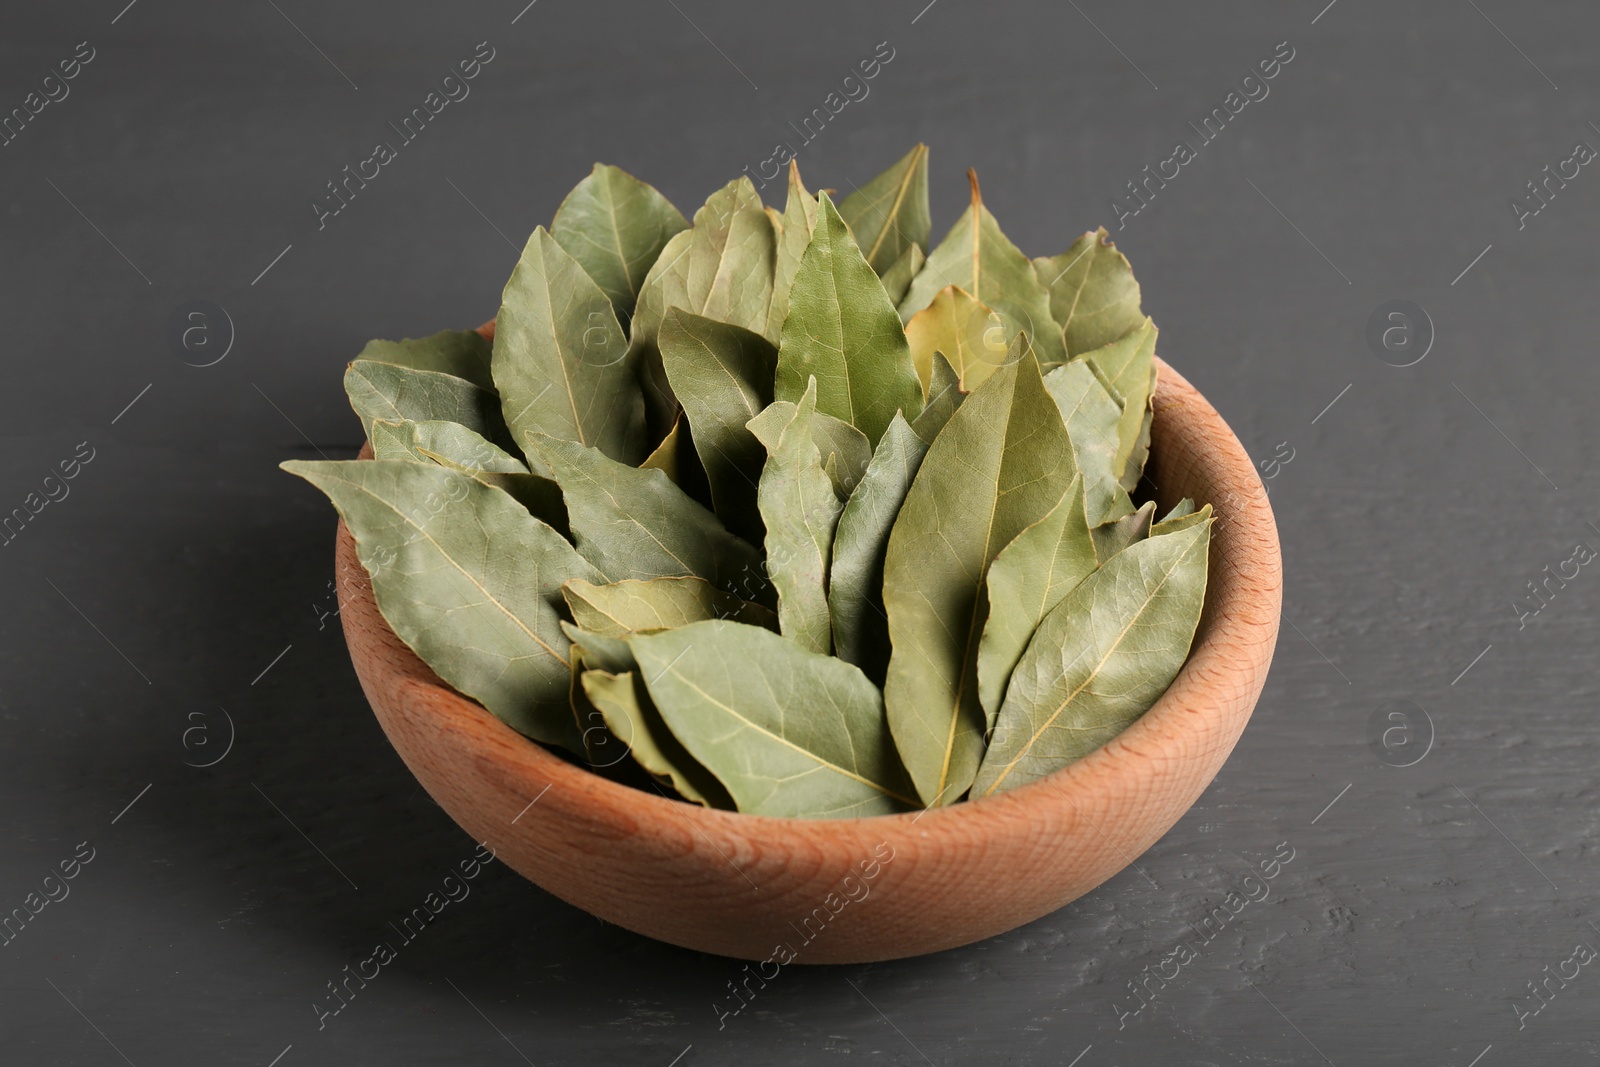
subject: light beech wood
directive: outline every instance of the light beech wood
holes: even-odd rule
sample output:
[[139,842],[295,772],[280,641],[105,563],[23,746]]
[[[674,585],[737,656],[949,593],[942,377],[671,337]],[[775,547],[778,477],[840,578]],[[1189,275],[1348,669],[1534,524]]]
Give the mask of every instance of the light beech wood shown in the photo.
[[376,609],[369,580],[341,523],[336,545],[341,616],[356,673],[385,733],[426,790],[475,840],[488,842],[500,860],[565,901],[629,930],[689,948],[756,961],[837,963],[877,961],[938,951],[997,935],[1060,908],[1123,870],[1167,831],[1211,783],[1247,723],[1266,678],[1278,631],[1282,574],[1277,528],[1251,460],[1224,421],[1183,377],[1160,360],[1148,473],[1163,509],[1185,496],[1216,506],[1206,607],[1191,656],[1170,688],[1148,713],[1099,751],[1047,778],[990,798],[920,813],[847,820],[780,819],[704,809],[604,779],[532,743],[441,682],[393,633]]

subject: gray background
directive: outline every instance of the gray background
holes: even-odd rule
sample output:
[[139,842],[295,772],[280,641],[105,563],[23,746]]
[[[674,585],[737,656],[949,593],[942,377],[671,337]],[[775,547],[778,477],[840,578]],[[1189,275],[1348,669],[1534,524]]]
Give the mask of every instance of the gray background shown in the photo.
[[[0,1062],[79,1064],[674,1063],[1356,1064],[1594,1063],[1600,976],[1589,966],[1520,1030],[1514,1002],[1595,930],[1598,577],[1586,568],[1522,626],[1512,604],[1595,530],[1597,175],[1588,167],[1520,231],[1507,201],[1580,140],[1600,145],[1593,5],[1496,0],[985,4],[956,0],[813,4],[494,2],[447,5],[98,2],[9,6],[0,19],[0,111],[10,111],[83,39],[97,56],[0,156],[0,306],[5,326],[0,512],[9,512],[84,440],[96,457],[0,554],[0,911],[10,911],[85,839],[96,858],[0,955]],[[409,777],[364,704],[330,608],[332,509],[275,465],[282,457],[353,454],[360,432],[340,390],[341,367],[368,337],[417,335],[491,318],[519,244],[598,158],[645,176],[687,211],[743,166],[755,167],[882,40],[895,59],[799,156],[812,187],[857,185],[920,139],[931,142],[936,235],[965,204],[964,167],[978,167],[988,203],[1025,251],[1044,255],[1115,215],[1107,203],[1287,39],[1296,57],[1116,238],[1137,269],[1167,357],[1197,384],[1267,467],[1287,564],[1285,625],[1267,690],[1238,749],[1202,800],[1139,864],[1073,905],[1007,936],[930,958],[859,967],[790,970],[722,1030],[712,1009],[738,965],[648,942],[568,907],[497,865],[320,1032],[312,1003],[473,847]],[[308,205],[484,39],[497,53],[477,81],[322,231]],[[1134,980],[1282,841],[1296,858],[1148,1008],[1118,1024]],[[1395,298],[1425,307],[1438,334],[1425,360],[1401,370],[1379,361],[1363,337],[1372,310]],[[236,335],[225,360],[196,369],[166,340],[169,315],[200,297],[225,307]]]

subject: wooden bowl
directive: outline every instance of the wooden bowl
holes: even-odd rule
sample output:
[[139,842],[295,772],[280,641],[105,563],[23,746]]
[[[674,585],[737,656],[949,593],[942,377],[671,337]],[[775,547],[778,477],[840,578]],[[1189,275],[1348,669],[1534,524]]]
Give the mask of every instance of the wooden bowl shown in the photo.
[[1190,657],[1169,689],[1147,713],[1103,748],[1049,777],[990,798],[917,813],[842,820],[785,819],[710,810],[612,782],[551,754],[446,685],[396,637],[380,615],[349,532],[340,525],[336,549],[341,618],[357,675],[386,735],[425,789],[473,838],[492,847],[501,861],[560,898],[611,923],[679,946],[770,964],[868,962],[935,952],[994,936],[1052,912],[1115,876],[1163,835],[1199,797],[1229,755],[1261,692],[1275,645],[1281,600],[1281,560],[1276,525],[1251,460],[1220,416],[1185,379],[1162,362],[1148,475],[1164,507],[1186,495],[1217,506],[1206,606]]

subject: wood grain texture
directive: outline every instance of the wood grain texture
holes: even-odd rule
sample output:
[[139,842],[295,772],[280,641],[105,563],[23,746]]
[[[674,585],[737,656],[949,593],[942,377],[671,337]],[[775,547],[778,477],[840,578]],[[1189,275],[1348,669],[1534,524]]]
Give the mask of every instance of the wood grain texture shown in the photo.
[[[1264,684],[1278,632],[1282,577],[1277,528],[1251,461],[1223,420],[1183,377],[1161,362],[1149,475],[1163,509],[1185,495],[1217,506],[1207,602],[1191,656],[1170,688],[1147,714],[1100,750],[1048,778],[991,798],[921,813],[848,820],[791,820],[709,810],[607,781],[532,743],[444,684],[393,634],[379,614],[349,533],[340,525],[336,547],[341,617],[356,673],[385,733],[426,790],[459,824],[517,871],[565,901],[625,928],[675,944],[732,957],[763,961],[787,943],[802,963],[866,962],[935,952],[999,934],[1060,908],[1121,871],[1162,836],[1204,791],[1234,747]],[[864,883],[859,868],[876,856],[890,858]]]

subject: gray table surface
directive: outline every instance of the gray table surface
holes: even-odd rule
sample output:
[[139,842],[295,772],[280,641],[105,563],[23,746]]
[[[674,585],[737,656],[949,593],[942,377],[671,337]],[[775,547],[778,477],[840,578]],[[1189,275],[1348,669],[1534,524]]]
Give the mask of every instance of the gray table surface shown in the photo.
[[[73,52],[94,56],[0,152],[0,300],[5,326],[0,513],[25,503],[63,459],[93,456],[0,553],[0,913],[22,906],[75,851],[94,858],[0,952],[0,1062],[7,1064],[778,1064],[1578,1064],[1600,1059],[1600,979],[1574,946],[1600,946],[1594,887],[1600,578],[1576,562],[1600,544],[1594,470],[1599,176],[1584,166],[1534,215],[1510,204],[1600,135],[1594,5],[1497,0],[975,4],[965,0],[811,4],[494,2],[333,5],[105,0],[94,4],[10,6],[0,17],[0,114],[19,106]],[[625,166],[688,208],[744,166],[753,171],[880,41],[894,58],[799,154],[812,186],[858,184],[920,139],[932,144],[936,232],[964,206],[966,165],[980,169],[987,203],[1030,254],[1057,252],[1087,227],[1119,221],[1110,200],[1186,140],[1197,155],[1114,235],[1137,268],[1165,356],[1202,389],[1270,473],[1287,569],[1284,630],[1263,699],[1236,752],[1194,809],[1130,869],[1071,906],[1006,936],[930,958],[844,968],[794,968],[721,1029],[714,1008],[737,965],[651,942],[586,916],[497,865],[320,1030],[314,1004],[472,845],[406,772],[364,704],[331,609],[331,508],[275,465],[282,457],[353,454],[360,432],[340,392],[340,369],[368,337],[417,335],[491,318],[520,243],[597,158]],[[321,229],[312,204],[484,40],[495,53],[469,90]],[[1295,859],[1139,1013],[1128,988],[1283,842]],[[1283,42],[1294,57],[1209,144],[1193,128]],[[196,299],[213,302],[209,350],[174,346],[169,323]],[[1394,299],[1426,309],[1394,322],[1393,350],[1367,342],[1368,318]],[[1537,615],[1527,584],[1566,569]]]

